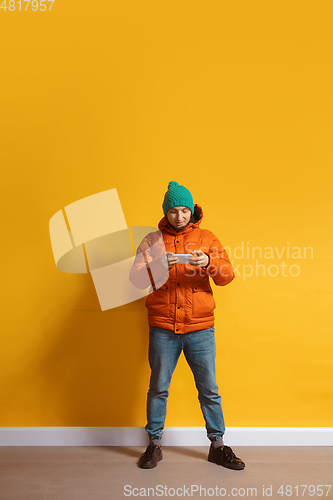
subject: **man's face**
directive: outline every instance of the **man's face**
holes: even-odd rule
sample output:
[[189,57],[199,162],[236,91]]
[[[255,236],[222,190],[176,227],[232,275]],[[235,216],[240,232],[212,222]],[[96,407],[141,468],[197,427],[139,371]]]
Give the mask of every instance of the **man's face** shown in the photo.
[[188,207],[180,206],[178,207],[174,207],[170,209],[167,213],[167,218],[171,226],[176,230],[180,230],[186,227],[186,226],[189,222],[191,217],[191,211]]

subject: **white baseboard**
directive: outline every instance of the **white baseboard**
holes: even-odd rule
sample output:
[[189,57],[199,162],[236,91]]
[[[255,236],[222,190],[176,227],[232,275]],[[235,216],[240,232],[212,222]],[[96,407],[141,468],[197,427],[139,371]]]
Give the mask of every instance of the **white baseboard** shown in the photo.
[[[0,446],[146,446],[148,442],[147,432],[141,427],[0,427]],[[333,428],[321,427],[308,428],[301,427],[231,427],[226,429],[224,437],[224,443],[231,446],[333,446]],[[165,427],[162,442],[163,446],[206,446],[210,444],[204,427]]]

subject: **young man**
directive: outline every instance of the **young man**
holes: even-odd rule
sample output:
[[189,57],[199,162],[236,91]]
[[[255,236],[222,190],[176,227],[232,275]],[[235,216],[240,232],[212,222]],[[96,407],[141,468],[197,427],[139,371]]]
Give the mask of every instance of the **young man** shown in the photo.
[[[149,360],[151,371],[150,383],[147,398],[147,424],[145,428],[151,442],[137,463],[140,468],[154,468],[162,458],[161,440],[165,422],[168,391],[172,376],[182,350],[193,373],[198,391],[198,397],[206,424],[207,435],[211,443],[208,457],[209,461],[228,468],[238,470],[244,469],[245,463],[235,455],[230,447],[223,445],[225,426],[215,372],[215,358],[216,350],[214,332],[214,310],[216,306],[209,280],[210,275],[217,286],[224,286],[231,282],[235,277],[232,265],[221,243],[211,231],[199,227],[203,218],[202,208],[194,203],[190,191],[172,180],[169,184],[162,204],[164,215],[158,225],[160,232],[149,233],[140,244],[130,275],[130,280],[137,288],[145,288],[151,284],[151,292],[146,299],[149,327]],[[190,254],[188,264],[180,263],[176,254]]]

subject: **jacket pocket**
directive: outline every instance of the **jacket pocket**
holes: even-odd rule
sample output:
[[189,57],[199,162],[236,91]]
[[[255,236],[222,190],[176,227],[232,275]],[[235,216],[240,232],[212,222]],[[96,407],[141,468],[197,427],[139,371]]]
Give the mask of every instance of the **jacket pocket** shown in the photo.
[[214,315],[214,309],[216,308],[216,304],[213,296],[213,292],[210,285],[209,281],[206,281],[198,283],[192,283],[192,317],[197,318],[204,318],[209,317]]
[[148,314],[150,315],[169,316],[170,297],[169,290],[169,286],[165,284],[163,285],[148,295],[145,304],[148,309]]

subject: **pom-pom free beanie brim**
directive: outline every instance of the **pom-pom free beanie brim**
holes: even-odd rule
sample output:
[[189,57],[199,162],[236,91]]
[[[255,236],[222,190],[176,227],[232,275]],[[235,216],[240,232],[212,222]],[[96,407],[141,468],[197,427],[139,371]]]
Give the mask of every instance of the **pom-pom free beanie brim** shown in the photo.
[[168,211],[173,207],[182,206],[188,207],[193,215],[194,211],[194,204],[192,195],[189,190],[185,187],[174,181],[170,181],[168,185],[168,190],[165,194],[164,199],[162,206],[165,217]]

